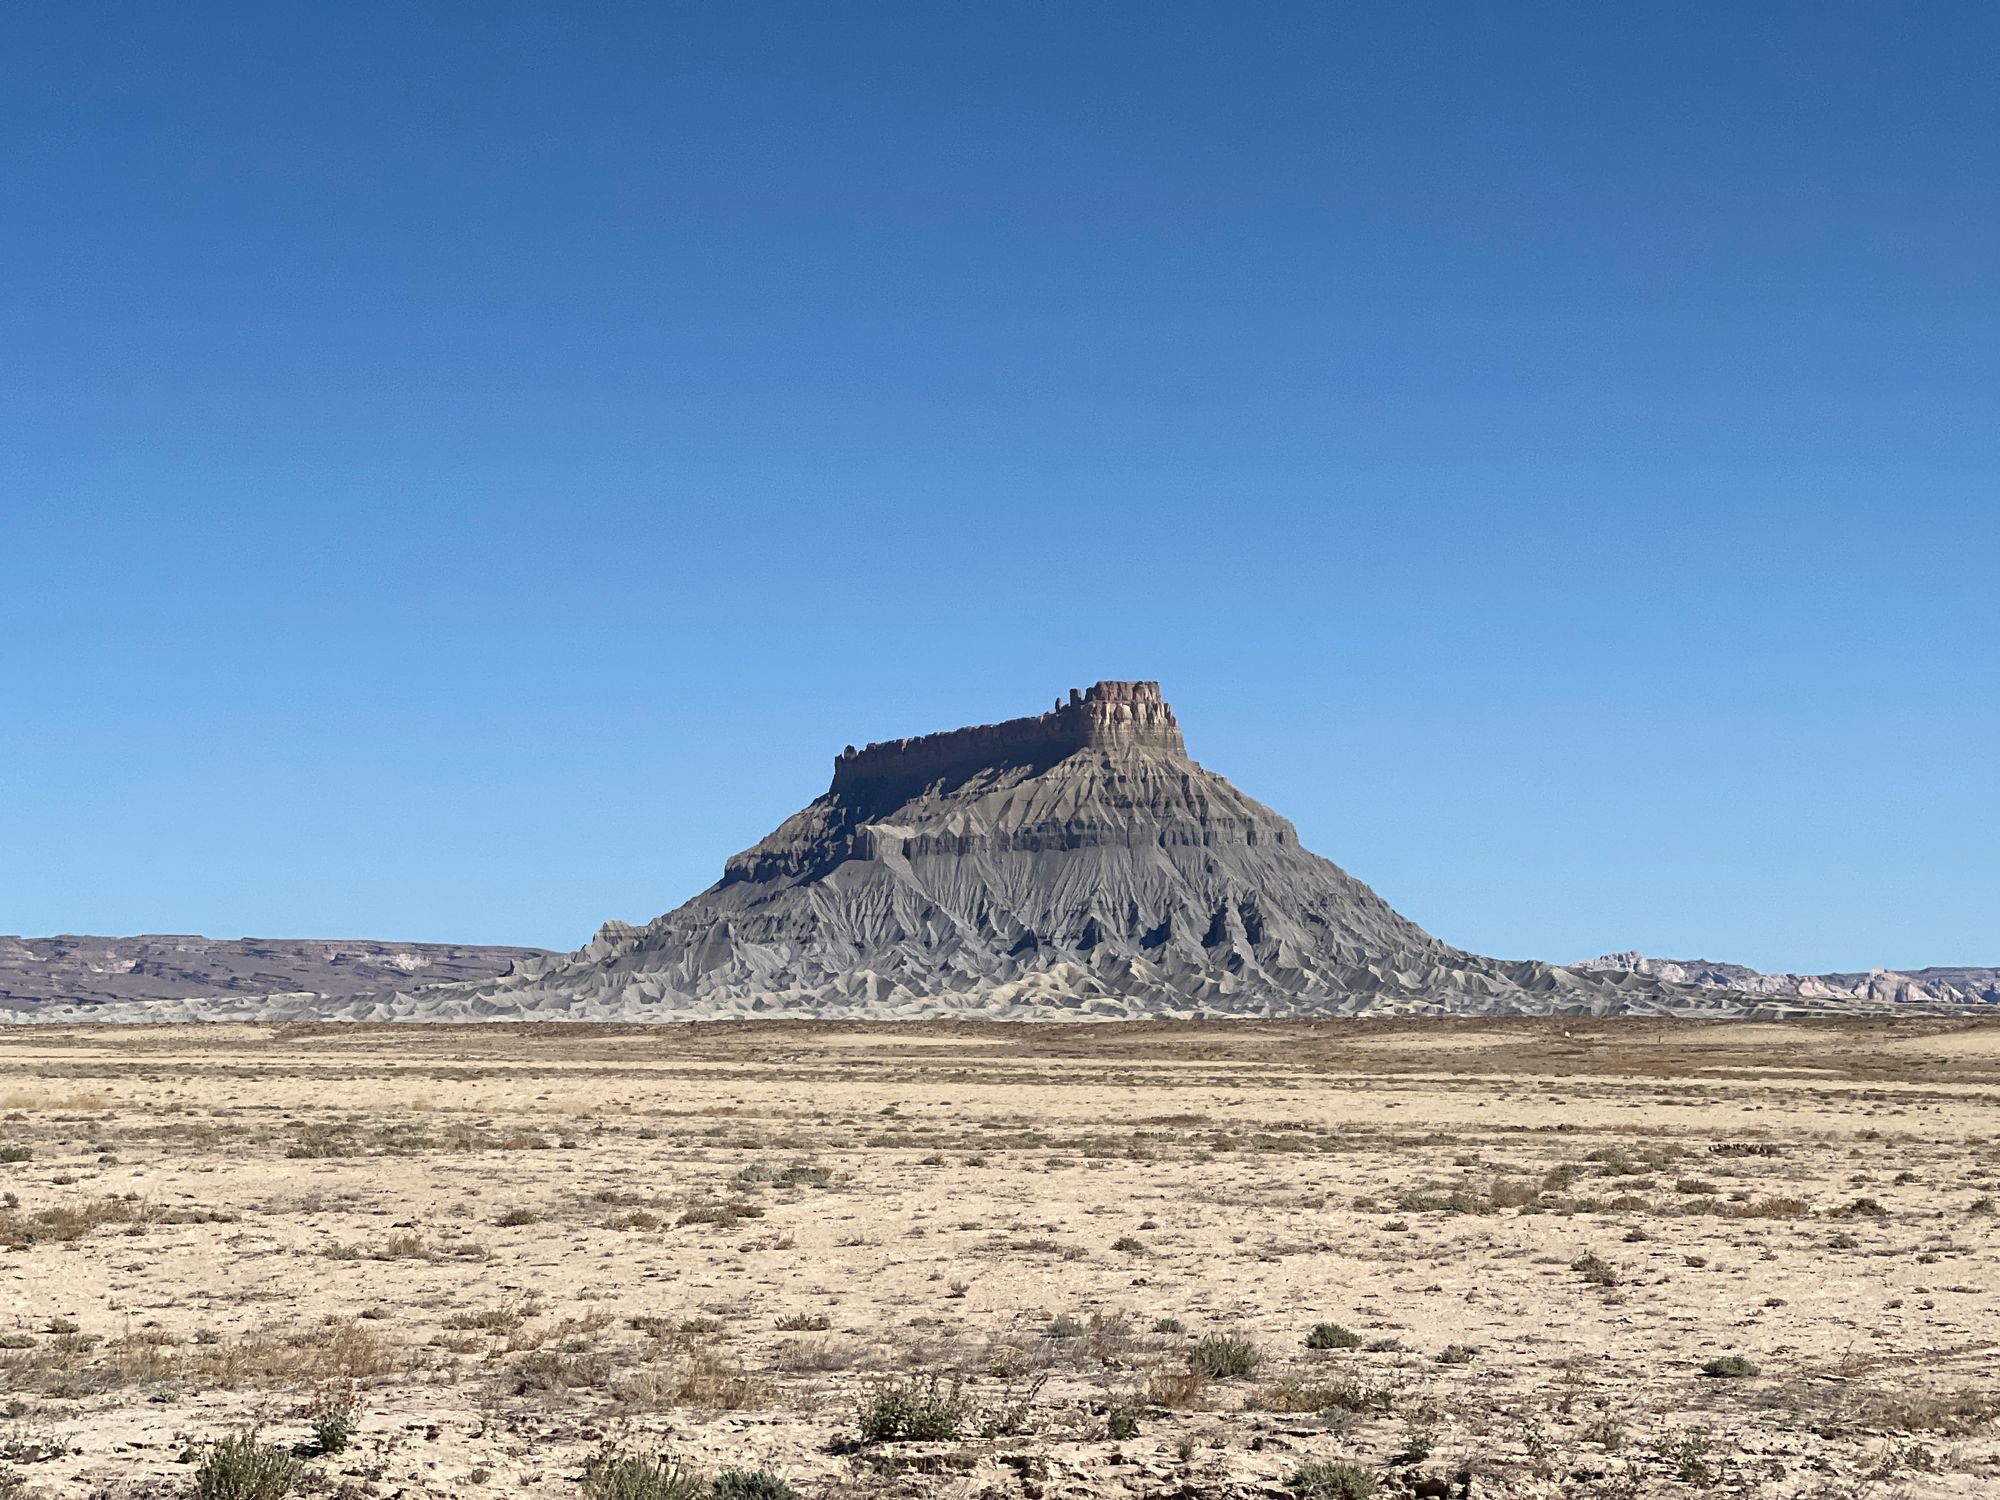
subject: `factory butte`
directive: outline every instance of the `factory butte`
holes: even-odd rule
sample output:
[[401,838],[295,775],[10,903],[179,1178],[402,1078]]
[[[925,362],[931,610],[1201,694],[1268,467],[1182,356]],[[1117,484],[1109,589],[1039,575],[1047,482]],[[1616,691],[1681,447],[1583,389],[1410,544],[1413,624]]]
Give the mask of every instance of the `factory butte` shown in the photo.
[[[1100,681],[1033,716],[844,748],[834,759],[829,789],[753,846],[726,859],[716,884],[644,926],[612,920],[574,954],[519,953],[507,967],[441,983],[389,980],[368,988],[350,963],[337,989],[308,987],[325,962],[280,993],[232,994],[13,1007],[38,1019],[677,1020],[732,1018],[1084,1020],[1565,1012],[1776,1016],[1901,1008],[1866,992],[1755,989],[1690,968],[1621,955],[1574,967],[1469,954],[1424,931],[1341,867],[1302,847],[1290,822],[1189,757],[1181,723],[1154,681]],[[1957,971],[1939,971],[1953,1003],[1992,997]],[[269,967],[285,956],[263,943],[240,962]],[[479,956],[454,952],[423,958],[446,972]]]
[[1652,978],[1469,955],[1426,933],[1339,866],[1301,848],[1291,823],[1189,758],[1179,720],[1154,681],[1101,681],[1035,716],[846,748],[835,758],[830,788],[754,846],[727,859],[718,883],[643,927],[611,922],[578,954],[521,963],[500,979],[408,991],[354,1014],[662,1019],[738,1016],[1061,1019],[1700,1008],[1714,996]]

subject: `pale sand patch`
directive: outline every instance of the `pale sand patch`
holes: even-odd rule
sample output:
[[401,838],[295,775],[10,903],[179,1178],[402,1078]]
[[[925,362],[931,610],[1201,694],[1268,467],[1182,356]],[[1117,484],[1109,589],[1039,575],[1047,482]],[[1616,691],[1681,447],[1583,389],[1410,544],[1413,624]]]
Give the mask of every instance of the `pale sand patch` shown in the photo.
[[1899,1053],[1916,1053],[1943,1056],[2000,1060],[2000,1027],[1988,1024],[1966,1030],[1899,1039],[1885,1044]]

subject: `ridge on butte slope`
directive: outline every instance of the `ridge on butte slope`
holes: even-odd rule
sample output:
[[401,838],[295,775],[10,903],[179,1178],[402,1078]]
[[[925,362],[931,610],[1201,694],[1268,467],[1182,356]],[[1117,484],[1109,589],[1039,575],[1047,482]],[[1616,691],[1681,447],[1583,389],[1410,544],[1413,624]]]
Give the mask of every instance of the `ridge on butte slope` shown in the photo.
[[1177,720],[1154,682],[1101,682],[1036,717],[847,749],[835,760],[831,788],[758,844],[728,860],[720,882],[643,928],[610,922],[576,955],[521,963],[499,980],[424,988],[344,1010],[357,1017],[667,1019],[766,1014],[853,1018],[980,1017],[996,1019],[1568,1010],[1739,1013],[1747,999],[1621,972],[1592,973],[1470,956],[1431,937],[1339,867],[1302,849],[1291,823],[1188,758]]

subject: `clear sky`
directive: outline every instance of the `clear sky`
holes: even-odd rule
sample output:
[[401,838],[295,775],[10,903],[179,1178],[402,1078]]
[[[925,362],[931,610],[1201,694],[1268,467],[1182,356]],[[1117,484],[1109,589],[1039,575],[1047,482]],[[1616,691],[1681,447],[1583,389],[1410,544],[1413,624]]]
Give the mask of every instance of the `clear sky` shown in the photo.
[[0,45],[0,931],[365,936],[578,945],[603,918],[646,919],[688,897],[824,784],[840,745],[1033,712],[1096,677],[1160,678],[1196,757],[1297,821],[1303,837],[1436,933],[1477,951],[1565,960],[1619,947],[1801,968],[2000,962],[2000,89],[2000,7],[1979,3],[1107,4],[64,3],[10,7]]

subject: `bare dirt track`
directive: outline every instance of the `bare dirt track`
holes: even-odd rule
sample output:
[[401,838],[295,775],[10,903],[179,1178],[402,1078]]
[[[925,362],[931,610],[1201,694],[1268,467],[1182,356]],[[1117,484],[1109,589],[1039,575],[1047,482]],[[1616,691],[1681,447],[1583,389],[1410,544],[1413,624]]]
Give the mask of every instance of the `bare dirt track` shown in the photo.
[[[1569,1019],[1026,1025],[751,1022],[675,1025],[25,1027],[0,1033],[0,1466],[0,1493],[104,1497],[189,1495],[212,1441],[243,1429],[296,1456],[296,1494],[423,1497],[598,1494],[611,1456],[670,1452],[702,1476],[767,1471],[801,1494],[1023,1497],[1461,1494],[1539,1496],[2000,1496],[2000,1025],[1963,1022],[1690,1023]],[[328,1452],[313,1428],[351,1410],[352,1440]]]

